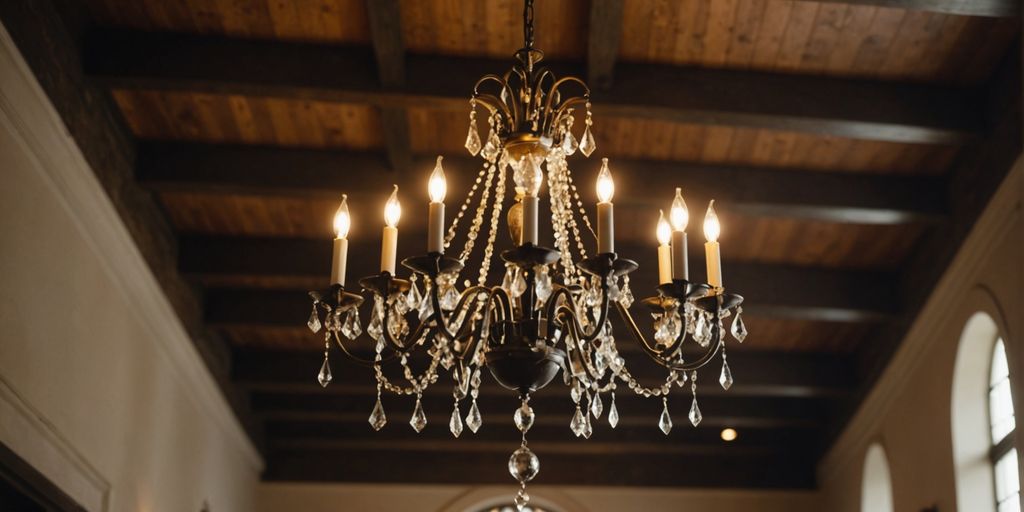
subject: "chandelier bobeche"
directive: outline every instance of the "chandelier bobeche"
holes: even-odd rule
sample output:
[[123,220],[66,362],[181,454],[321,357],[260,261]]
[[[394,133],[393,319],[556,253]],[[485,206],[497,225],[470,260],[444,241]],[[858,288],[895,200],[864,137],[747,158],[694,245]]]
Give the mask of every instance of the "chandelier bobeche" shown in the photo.
[[[628,310],[634,301],[628,275],[639,267],[634,261],[618,257],[614,249],[613,204],[614,185],[606,157],[599,170],[596,234],[580,198],[566,159],[577,151],[588,157],[595,151],[588,87],[574,76],[560,79],[539,64],[544,54],[533,47],[532,1],[527,0],[524,16],[526,46],[517,52],[512,69],[503,75],[486,75],[477,82],[470,103],[470,125],[465,147],[485,161],[453,222],[444,230],[445,179],[440,156],[430,178],[427,254],[403,259],[402,265],[413,272],[408,280],[396,277],[397,226],[401,213],[396,186],[386,205],[380,273],[358,280],[362,289],[372,292],[372,313],[365,332],[376,342],[374,359],[361,359],[347,346],[364,332],[358,309],[364,298],[345,289],[345,271],[350,221],[345,195],[336,215],[332,285],[327,291],[311,292],[314,307],[307,326],[315,333],[325,327],[324,361],[317,379],[325,387],[332,379],[328,358],[332,340],[348,356],[375,369],[378,397],[368,422],[379,431],[387,420],[381,400],[382,391],[418,397],[409,425],[419,433],[427,421],[419,399],[426,388],[437,382],[440,369],[450,372],[454,380],[450,432],[458,438],[466,426],[475,433],[483,422],[476,402],[484,366],[501,385],[519,393],[523,402],[512,417],[524,437],[509,461],[509,470],[522,486],[515,500],[521,509],[529,501],[525,486],[539,471],[539,458],[527,447],[526,434],[535,420],[529,394],[549,384],[560,371],[577,408],[568,426],[577,437],[589,438],[604,409],[602,394],[611,395],[606,418],[613,429],[619,421],[614,395],[620,382],[640,396],[661,398],[664,404],[658,427],[667,435],[673,426],[666,399],[674,384],[682,389],[688,381],[692,400],[688,418],[695,427],[702,420],[697,401],[697,371],[722,353],[720,385],[727,390],[734,382],[725,355],[724,319],[732,315],[730,334],[741,343],[748,334],[740,316],[742,297],[723,291],[718,239],[720,227],[712,200],[704,220],[708,284],[689,282],[686,244],[687,208],[678,187],[667,220],[662,213],[657,226],[659,279],[656,296],[641,300],[654,316],[653,343],[644,336]],[[651,359],[667,370],[663,384],[645,388],[630,373],[617,349],[609,313],[617,309],[630,335]],[[507,269],[499,286],[487,285],[510,172],[516,199],[507,213],[508,230],[518,246],[500,253]],[[538,193],[546,171],[555,248],[538,245]],[[484,242],[475,286],[467,279],[460,291],[457,280],[479,241]],[[445,254],[477,195],[462,250],[456,258]],[[409,354],[425,350],[430,364],[418,376],[408,365]],[[382,372],[382,365],[396,359],[407,382],[395,384]],[[476,115],[479,106],[486,107],[489,132],[485,143],[480,139]],[[579,140],[571,132],[577,107],[585,111],[585,128]],[[592,233],[597,241],[597,252],[588,256],[582,233]],[[695,359],[684,359],[683,349],[688,338],[699,347]],[[464,420],[459,406],[469,397],[470,404]]]

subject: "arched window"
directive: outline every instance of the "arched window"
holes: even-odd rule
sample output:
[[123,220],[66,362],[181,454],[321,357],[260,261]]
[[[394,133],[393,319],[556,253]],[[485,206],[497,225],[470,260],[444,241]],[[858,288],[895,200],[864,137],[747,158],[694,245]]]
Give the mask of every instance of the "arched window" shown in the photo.
[[991,437],[990,458],[994,468],[995,493],[997,512],[1020,512],[1018,467],[1017,452],[1014,442],[1015,418],[1011,392],[1009,372],[1003,339],[997,339],[992,352],[989,376],[988,406]]
[[888,461],[884,450],[880,444],[875,443],[869,447],[866,454],[863,472],[862,485],[861,508],[862,512],[890,512],[894,510],[893,505],[892,484]]

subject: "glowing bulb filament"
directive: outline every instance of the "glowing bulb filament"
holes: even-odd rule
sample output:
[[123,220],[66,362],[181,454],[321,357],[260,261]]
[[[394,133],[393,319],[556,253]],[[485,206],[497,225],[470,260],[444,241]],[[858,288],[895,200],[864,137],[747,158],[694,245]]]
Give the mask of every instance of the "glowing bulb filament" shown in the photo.
[[614,182],[608,166],[608,158],[602,158],[602,165],[597,178],[596,187],[598,199],[602,203],[610,203],[613,197],[615,189]]
[[719,220],[714,208],[714,200],[711,200],[708,207],[705,218],[703,228],[706,239],[710,242],[716,242],[720,234],[721,227],[720,226]]
[[670,213],[672,227],[676,231],[685,231],[688,223],[689,218],[688,209],[681,193],[681,188],[676,187],[675,196],[673,201]]
[[398,186],[394,184],[394,189],[385,206],[384,214],[386,225],[390,227],[397,227],[397,224],[401,216],[401,206],[397,196]]
[[443,156],[438,156],[435,167],[429,179],[428,186],[428,191],[431,202],[440,203],[444,201],[446,194],[446,180],[442,164]]
[[343,194],[343,199],[334,217],[333,221],[336,238],[341,239],[346,239],[351,225],[351,219],[347,203],[347,195]]

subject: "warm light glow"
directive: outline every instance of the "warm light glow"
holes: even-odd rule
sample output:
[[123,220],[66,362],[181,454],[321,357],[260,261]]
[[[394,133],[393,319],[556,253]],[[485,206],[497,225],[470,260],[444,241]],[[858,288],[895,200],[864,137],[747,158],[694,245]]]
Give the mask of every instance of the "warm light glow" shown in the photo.
[[523,174],[524,180],[524,188],[527,195],[536,197],[538,193],[543,179],[543,173],[540,164],[543,159],[529,155],[523,164],[527,166]]
[[659,218],[656,230],[656,235],[660,245],[666,245],[669,243],[671,235],[671,227],[665,218],[663,210],[659,210]]
[[428,186],[428,191],[431,202],[440,203],[444,201],[446,194],[446,180],[442,165],[443,156],[438,156],[435,167],[429,179]]
[[597,178],[596,185],[597,197],[601,203],[610,203],[613,197],[615,189],[613,179],[608,166],[608,158],[602,158],[602,165]]
[[703,228],[706,239],[710,242],[716,242],[720,234],[720,229],[721,229],[718,217],[714,209],[714,200],[711,200],[706,213]]
[[685,231],[689,220],[688,209],[681,193],[681,188],[676,187],[675,196],[673,201],[670,213],[671,222],[672,226],[675,231]]
[[341,239],[346,239],[351,225],[351,219],[347,203],[347,195],[343,194],[343,199],[334,217],[334,221],[333,221],[336,238]]
[[730,442],[735,440],[738,436],[737,431],[731,428],[726,428],[721,431],[721,438],[723,441]]
[[398,186],[394,184],[394,189],[385,206],[384,214],[386,225],[390,227],[397,227],[397,224],[401,216],[401,206],[397,196]]

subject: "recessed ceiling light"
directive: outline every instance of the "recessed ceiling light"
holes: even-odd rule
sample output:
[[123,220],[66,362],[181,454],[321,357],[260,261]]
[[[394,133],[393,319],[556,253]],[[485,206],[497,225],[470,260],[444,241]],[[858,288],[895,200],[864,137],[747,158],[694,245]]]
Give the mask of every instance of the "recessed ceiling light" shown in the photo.
[[727,442],[730,442],[736,439],[738,435],[735,429],[730,428],[726,428],[721,431],[721,439]]

